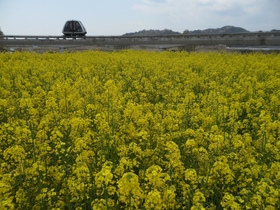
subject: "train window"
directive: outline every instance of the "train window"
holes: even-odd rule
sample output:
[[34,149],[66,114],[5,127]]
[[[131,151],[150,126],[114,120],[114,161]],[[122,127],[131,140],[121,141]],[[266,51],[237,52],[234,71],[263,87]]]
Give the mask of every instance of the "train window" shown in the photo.
[[68,32],[72,31],[72,22],[67,22],[65,27],[65,31]]
[[75,22],[75,30],[78,31],[82,31],[82,29],[79,23],[80,22]]

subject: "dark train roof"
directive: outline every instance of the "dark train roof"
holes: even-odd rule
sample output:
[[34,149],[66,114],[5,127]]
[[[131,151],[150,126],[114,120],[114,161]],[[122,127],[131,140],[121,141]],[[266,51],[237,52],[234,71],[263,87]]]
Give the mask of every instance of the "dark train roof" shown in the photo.
[[77,20],[68,20],[65,24],[63,28],[62,33],[67,36],[67,35],[70,36],[84,36],[87,32],[81,21]]

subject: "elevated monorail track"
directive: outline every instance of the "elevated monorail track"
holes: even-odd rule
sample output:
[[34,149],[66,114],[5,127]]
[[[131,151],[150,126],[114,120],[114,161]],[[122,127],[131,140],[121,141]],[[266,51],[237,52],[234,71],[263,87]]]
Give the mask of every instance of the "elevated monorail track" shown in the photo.
[[24,46],[111,46],[116,46],[120,45],[127,46],[131,45],[146,46],[172,46],[205,45],[215,45],[238,46],[280,46],[280,32],[259,32],[257,33],[246,33],[224,34],[201,34],[179,35],[157,36],[92,36],[76,37],[54,36],[16,36],[12,35],[0,36],[0,45],[5,47]]

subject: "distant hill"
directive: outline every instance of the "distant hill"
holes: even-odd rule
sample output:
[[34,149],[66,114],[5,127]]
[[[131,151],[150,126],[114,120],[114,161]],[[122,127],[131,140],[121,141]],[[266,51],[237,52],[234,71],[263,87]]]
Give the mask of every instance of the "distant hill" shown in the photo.
[[148,30],[143,30],[136,32],[127,33],[122,36],[156,36],[173,35],[178,35],[182,34],[179,32],[175,32],[169,29],[159,30],[155,30],[152,29]]
[[273,32],[278,32],[276,33],[280,32],[280,30],[274,29],[270,31]]
[[225,26],[223,27],[214,29],[212,28],[207,29],[203,30],[199,30],[189,31],[189,34],[219,34],[236,33],[246,33],[251,32],[245,29],[240,27],[230,26]]
[[[225,26],[223,27],[214,29],[212,28],[201,30],[188,31],[188,34],[211,34],[224,33],[222,34],[229,33],[242,33],[251,32],[241,27],[229,26]],[[154,36],[175,35],[179,35],[183,33],[173,31],[169,29],[159,30],[152,30],[154,29],[146,30],[145,29],[137,32],[132,32],[124,34],[123,36]]]
[[[190,34],[224,34],[243,33],[249,33],[251,32],[241,27],[229,26],[223,26],[225,27],[217,28],[212,28],[201,30],[200,29],[191,31],[187,30],[186,30],[182,33],[173,31],[169,29],[159,30],[155,30],[151,29],[149,30],[144,30],[146,29],[136,32],[132,32],[124,34],[123,36],[162,36],[171,35]],[[270,31],[273,32],[280,32],[280,30],[276,29],[274,29]],[[261,32],[263,31],[259,31],[257,32]]]

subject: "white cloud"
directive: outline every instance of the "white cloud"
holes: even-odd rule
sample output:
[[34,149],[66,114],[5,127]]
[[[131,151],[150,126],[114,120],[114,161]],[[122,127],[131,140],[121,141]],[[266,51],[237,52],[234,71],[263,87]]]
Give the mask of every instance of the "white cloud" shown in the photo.
[[[280,0],[187,0],[143,0],[138,4],[133,6],[133,9],[138,11],[148,16],[157,15],[159,20],[161,17],[166,23],[168,25],[173,25],[176,30],[183,30],[187,28],[191,30],[208,28],[213,27],[221,27],[225,25],[230,25],[239,26],[251,30],[271,30],[268,28],[263,28],[257,24],[262,22],[267,21],[267,27],[274,25],[277,25],[273,28],[279,28],[279,24],[275,18],[275,17],[279,17],[277,10],[274,6],[280,6]],[[271,14],[267,15],[269,10]]]
[[167,1],[165,0],[143,0],[144,3],[149,4],[157,4],[164,3]]

